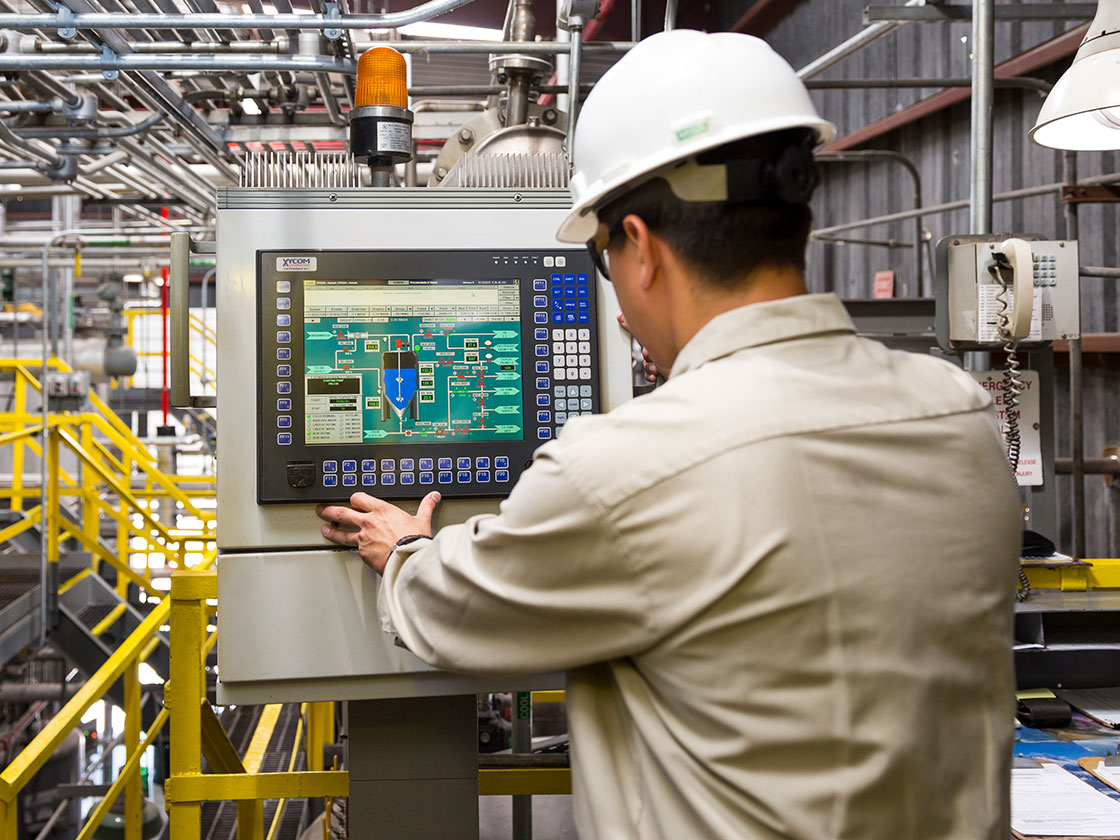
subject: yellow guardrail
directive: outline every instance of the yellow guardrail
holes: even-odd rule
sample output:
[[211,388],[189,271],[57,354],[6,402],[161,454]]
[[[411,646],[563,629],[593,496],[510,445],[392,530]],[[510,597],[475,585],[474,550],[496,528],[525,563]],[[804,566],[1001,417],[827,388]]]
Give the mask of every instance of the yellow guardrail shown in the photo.
[[[127,332],[126,341],[129,346],[136,348],[137,329],[136,320],[157,320],[157,325],[153,327],[153,331],[162,330],[162,312],[158,310],[126,310],[125,315],[127,319]],[[191,337],[198,336],[203,343],[215,349],[214,358],[216,358],[217,336],[216,331],[196,315],[192,314],[189,317],[189,330]],[[204,385],[214,389],[216,380],[216,372],[205,360],[191,353],[188,358],[191,372],[202,380]],[[139,359],[158,358],[163,356],[162,350],[136,350]],[[133,378],[129,378],[129,384],[133,385]]]

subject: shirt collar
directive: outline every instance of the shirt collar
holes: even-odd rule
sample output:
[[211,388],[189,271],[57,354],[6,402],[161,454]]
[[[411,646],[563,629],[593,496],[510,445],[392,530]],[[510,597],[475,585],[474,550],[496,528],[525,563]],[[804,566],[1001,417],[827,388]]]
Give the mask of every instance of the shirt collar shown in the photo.
[[749,348],[827,333],[855,333],[855,327],[840,299],[831,293],[795,296],[741,307],[720,314],[703,326],[682,349],[672,367],[671,375],[675,377],[707,362]]

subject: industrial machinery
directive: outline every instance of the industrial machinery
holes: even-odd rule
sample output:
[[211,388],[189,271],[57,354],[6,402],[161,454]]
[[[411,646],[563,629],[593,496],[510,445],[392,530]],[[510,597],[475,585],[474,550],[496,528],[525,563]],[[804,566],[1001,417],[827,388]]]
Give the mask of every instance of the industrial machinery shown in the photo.
[[[433,670],[381,631],[377,619],[378,580],[353,552],[325,542],[313,505],[362,491],[409,506],[435,488],[442,493],[441,525],[496,510],[540,445],[554,438],[570,416],[607,410],[631,395],[629,339],[616,324],[617,306],[610,285],[597,277],[586,251],[557,247],[553,234],[569,203],[567,191],[296,189],[245,187],[220,191],[217,220],[219,429],[224,455],[219,460],[219,702],[236,704],[324,700],[379,701],[350,703],[351,826],[405,819],[412,836],[470,836],[477,826],[476,693],[562,686],[560,675],[497,679],[458,676]],[[403,751],[427,768],[397,793]],[[173,291],[186,257],[186,237],[174,243]],[[417,827],[417,813],[430,815],[430,832]]]

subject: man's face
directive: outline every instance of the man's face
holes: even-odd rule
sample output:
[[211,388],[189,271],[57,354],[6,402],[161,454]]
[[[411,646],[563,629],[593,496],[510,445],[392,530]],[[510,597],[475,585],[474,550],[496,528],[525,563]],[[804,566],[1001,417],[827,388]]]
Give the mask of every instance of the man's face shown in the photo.
[[662,310],[663,304],[660,287],[642,283],[643,264],[637,246],[629,237],[621,236],[616,238],[608,248],[611,281],[621,309],[632,335],[644,346],[655,363],[664,370],[669,370],[672,361],[668,338],[668,318]]

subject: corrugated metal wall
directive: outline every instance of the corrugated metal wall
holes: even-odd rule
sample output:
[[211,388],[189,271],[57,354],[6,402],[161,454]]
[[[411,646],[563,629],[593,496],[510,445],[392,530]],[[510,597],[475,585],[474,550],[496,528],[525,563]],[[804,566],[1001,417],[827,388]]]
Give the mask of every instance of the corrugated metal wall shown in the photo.
[[[909,24],[827,71],[820,78],[876,78],[969,76],[971,29],[969,24]],[[890,149],[911,157],[921,173],[923,203],[927,206],[969,197],[969,105],[967,101],[872,141],[866,148]],[[813,205],[817,228],[912,208],[912,183],[901,166],[891,163],[825,166],[822,187]],[[1026,137],[1043,101],[1037,92],[997,89],[995,96],[994,192],[1062,180],[1061,154],[1036,146]],[[909,284],[914,274],[912,249],[814,243],[810,249],[809,283],[814,291],[832,290],[844,297],[869,297],[875,271],[892,268],[900,280]],[[809,0],[798,7],[767,39],[797,69],[860,30],[865,0]],[[823,114],[838,124],[841,136],[888,116],[935,92],[931,90],[863,90],[859,91],[815,91],[812,96]],[[1086,455],[1096,457],[1107,444],[1120,442],[1120,371],[1099,366],[1103,360],[1085,357]],[[995,204],[992,223],[996,230],[1034,232],[1050,238],[1064,238],[1065,226],[1057,194]],[[1116,206],[1085,205],[1079,211],[1082,265],[1120,266]],[[1116,550],[1116,505],[1098,476],[1087,478],[1088,556],[1112,556]],[[996,23],[995,59],[998,64],[1078,25],[1081,21]],[[1083,332],[1120,331],[1120,309],[1117,304],[1118,281],[1087,279],[1082,284]],[[968,211],[926,216],[923,223],[935,242],[944,235],[968,232]],[[847,232],[853,237],[912,242],[914,222],[899,222]],[[1079,153],[1079,177],[1120,171],[1120,155],[1113,153]],[[1069,455],[1068,384],[1064,367],[1059,370],[1059,455]],[[1058,478],[1063,526],[1058,543],[1068,551],[1071,547],[1068,505],[1069,479]],[[1070,59],[1033,75],[1054,82]]]

